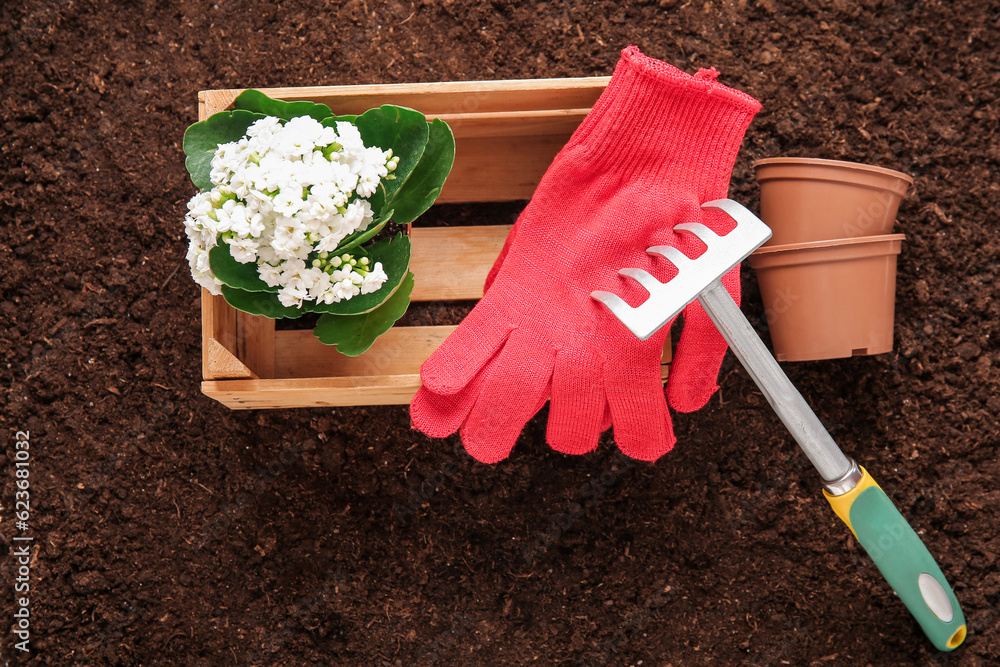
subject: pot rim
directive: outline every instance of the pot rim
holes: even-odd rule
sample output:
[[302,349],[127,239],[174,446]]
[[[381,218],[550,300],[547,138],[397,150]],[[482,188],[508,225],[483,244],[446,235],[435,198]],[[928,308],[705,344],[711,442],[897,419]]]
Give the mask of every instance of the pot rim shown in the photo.
[[[846,171],[859,171],[882,175],[903,180],[911,186],[914,181],[910,175],[896,170],[863,163],[819,158],[793,157],[787,157],[781,156],[761,159],[752,162],[752,167],[759,171],[760,167],[775,166],[828,167],[826,168],[842,169]],[[811,179],[815,178],[803,174],[798,178]],[[820,180],[833,180],[831,179],[816,179]]]
[[857,260],[872,257],[894,257],[900,253],[905,234],[891,234],[865,237],[857,237],[761,247],[748,258],[750,266],[757,270],[773,268]]
[[832,247],[837,247],[871,243],[898,241],[905,240],[905,233],[883,235],[851,237],[797,243],[763,246],[757,249],[753,254],[762,255],[780,252],[784,252]]

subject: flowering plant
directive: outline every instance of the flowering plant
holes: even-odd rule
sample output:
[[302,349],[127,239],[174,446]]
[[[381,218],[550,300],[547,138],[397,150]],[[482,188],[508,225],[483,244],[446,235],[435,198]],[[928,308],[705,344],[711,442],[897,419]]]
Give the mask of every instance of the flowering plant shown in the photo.
[[321,313],[313,334],[350,357],[362,353],[407,310],[414,277],[409,273],[410,241],[404,234],[378,235],[389,221],[405,225],[421,215],[436,199],[453,164],[455,147],[451,129],[441,120],[430,121],[413,109],[386,105],[359,115],[337,116],[324,104],[276,101],[255,90],[246,90],[234,100],[234,110],[221,112],[188,128],[184,138],[187,171],[200,192],[190,199],[184,225],[189,239],[188,259],[194,281],[241,311],[273,318],[297,318],[308,312]]

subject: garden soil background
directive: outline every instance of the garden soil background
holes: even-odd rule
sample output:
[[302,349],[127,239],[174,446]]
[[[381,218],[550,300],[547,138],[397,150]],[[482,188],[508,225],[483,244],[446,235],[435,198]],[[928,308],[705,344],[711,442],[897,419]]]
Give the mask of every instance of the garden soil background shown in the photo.
[[[988,665],[1000,662],[1000,500],[998,459],[1000,403],[997,204],[1000,14],[989,2],[543,2],[108,2],[23,0],[0,7],[0,109],[1,467],[0,658],[13,664],[104,665]],[[751,160],[791,154],[865,162],[905,171],[916,180],[899,213],[896,231],[906,234],[899,267],[894,353],[783,366],[845,450],[870,468],[937,557],[964,607],[971,635],[955,654],[938,654],[821,496],[817,477],[731,354],[720,373],[721,390],[702,411],[676,417],[679,445],[654,465],[619,456],[608,434],[595,454],[569,458],[544,445],[545,410],[529,424],[509,461],[485,467],[465,455],[457,438],[433,441],[410,429],[407,406],[233,412],[200,394],[200,296],[186,269],[182,220],[192,188],[180,144],[202,89],[610,75],[621,48],[631,43],[689,72],[715,65],[723,81],[763,101],[736,164],[731,195],[755,210],[759,200]],[[30,535],[30,652],[18,651],[14,625],[17,535]],[[17,431],[30,433],[31,519],[27,532],[14,527],[14,450]],[[436,207],[420,223],[510,222],[520,206]],[[768,334],[754,274],[744,267],[744,311]],[[413,311],[410,319],[457,323],[469,304]]]

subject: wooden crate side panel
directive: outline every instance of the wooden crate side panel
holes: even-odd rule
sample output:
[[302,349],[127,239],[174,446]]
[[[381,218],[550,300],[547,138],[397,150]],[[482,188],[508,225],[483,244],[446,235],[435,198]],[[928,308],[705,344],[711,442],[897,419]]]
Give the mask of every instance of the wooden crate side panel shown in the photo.
[[[430,115],[556,109],[590,108],[607,85],[611,77],[585,77],[581,78],[453,82],[300,87],[294,88],[263,88],[259,90],[272,97],[289,101],[306,100],[328,104],[337,114],[355,114],[383,104],[393,104],[412,107]],[[209,115],[228,108],[242,89],[202,91],[205,113]]]

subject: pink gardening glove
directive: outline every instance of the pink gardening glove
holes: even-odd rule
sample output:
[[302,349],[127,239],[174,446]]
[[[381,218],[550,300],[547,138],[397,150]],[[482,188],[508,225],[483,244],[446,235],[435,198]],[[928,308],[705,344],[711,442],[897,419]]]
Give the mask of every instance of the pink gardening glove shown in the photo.
[[[475,459],[492,464],[507,457],[525,423],[550,399],[547,441],[556,450],[577,455],[595,449],[601,432],[613,424],[616,443],[626,456],[652,461],[671,449],[676,440],[660,377],[660,357],[669,326],[640,342],[589,294],[595,290],[614,291],[635,307],[649,296],[635,282],[618,275],[618,268],[642,268],[664,281],[677,272],[667,260],[647,255],[646,247],[668,244],[695,258],[705,249],[697,239],[671,231],[681,222],[701,222],[721,234],[734,226],[725,214],[699,208],[701,203],[726,196],[731,172],[744,132],[761,105],[748,95],[717,83],[715,70],[701,70],[694,78],[631,47],[625,49],[608,87],[545,174],[527,208],[523,211],[488,281],[488,291],[464,321],[420,369],[423,386],[411,402],[412,425],[432,437],[446,437],[460,428],[464,446]],[[667,385],[671,406],[684,412],[700,408],[717,389],[715,381],[727,346],[696,301],[684,311],[685,323]],[[722,282],[739,301],[738,266]]]

